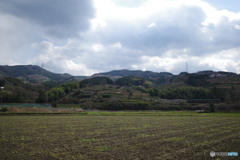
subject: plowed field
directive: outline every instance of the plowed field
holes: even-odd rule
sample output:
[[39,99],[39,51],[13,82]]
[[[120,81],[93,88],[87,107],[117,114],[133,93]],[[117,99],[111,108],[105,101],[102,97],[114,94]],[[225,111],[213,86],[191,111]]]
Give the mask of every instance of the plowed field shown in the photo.
[[74,115],[70,116],[0,116],[0,159],[8,160],[17,159],[21,160],[26,159],[81,159],[85,160],[90,159],[101,159],[105,160],[112,159],[127,159],[131,160],[138,159],[147,159],[151,160],[158,159],[167,159],[171,160],[184,159],[239,159],[239,157],[220,157],[210,158],[209,151],[222,152],[236,152],[240,153],[240,117],[213,117],[191,116],[79,116]]

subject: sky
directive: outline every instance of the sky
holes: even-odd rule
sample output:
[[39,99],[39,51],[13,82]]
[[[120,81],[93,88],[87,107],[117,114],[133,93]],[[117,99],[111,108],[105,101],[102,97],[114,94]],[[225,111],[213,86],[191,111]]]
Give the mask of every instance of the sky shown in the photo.
[[225,71],[240,73],[240,7],[239,0],[133,0],[129,1],[117,0],[1,0],[0,5],[0,65],[36,65],[41,66],[50,71],[56,73],[68,73],[72,75],[82,75],[89,76],[95,73],[104,72],[121,69],[140,70],[147,70],[157,72],[170,72],[174,74],[178,74],[187,70],[191,73],[204,70]]

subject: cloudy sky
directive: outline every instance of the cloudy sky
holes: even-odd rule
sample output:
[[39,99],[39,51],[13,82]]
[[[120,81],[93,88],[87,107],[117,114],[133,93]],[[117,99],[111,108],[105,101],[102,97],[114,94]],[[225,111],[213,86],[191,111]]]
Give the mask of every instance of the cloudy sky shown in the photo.
[[41,66],[44,62],[44,68],[55,73],[69,73],[73,75],[91,75],[95,73],[109,71],[117,69],[148,70],[159,72],[170,72],[177,74],[186,70],[186,63],[188,63],[188,72],[195,72],[203,70],[226,71],[240,73],[240,7],[239,0],[130,0],[51,0],[1,0],[0,5],[0,65],[25,65],[29,64]]

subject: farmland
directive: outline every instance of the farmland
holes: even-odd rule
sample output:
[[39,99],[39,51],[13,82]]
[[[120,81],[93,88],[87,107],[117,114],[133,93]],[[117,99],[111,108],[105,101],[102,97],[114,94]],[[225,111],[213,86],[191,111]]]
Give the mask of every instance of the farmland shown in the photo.
[[[93,159],[183,159],[211,159],[209,155],[210,151],[223,152],[236,152],[240,153],[240,125],[239,127],[240,117],[220,116],[204,116],[200,114],[200,116],[129,116],[109,116],[87,115],[86,116],[72,115],[40,116],[0,116],[0,159]],[[240,157],[219,157],[226,159],[236,159]]]

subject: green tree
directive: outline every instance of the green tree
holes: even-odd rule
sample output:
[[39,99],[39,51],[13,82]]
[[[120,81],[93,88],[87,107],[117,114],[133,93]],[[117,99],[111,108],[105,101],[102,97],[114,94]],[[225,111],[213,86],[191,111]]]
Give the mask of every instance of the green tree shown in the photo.
[[215,112],[216,108],[215,107],[214,102],[210,102],[209,106],[210,108],[210,112]]
[[129,94],[128,98],[131,99],[133,95],[133,91],[130,91]]

